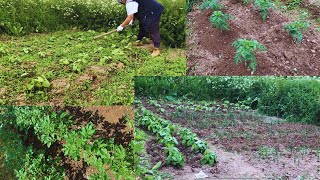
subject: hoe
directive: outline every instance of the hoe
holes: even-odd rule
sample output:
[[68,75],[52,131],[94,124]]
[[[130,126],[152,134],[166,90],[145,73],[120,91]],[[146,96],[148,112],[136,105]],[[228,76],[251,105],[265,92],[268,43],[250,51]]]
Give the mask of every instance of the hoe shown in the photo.
[[100,35],[94,37],[94,40],[98,39],[105,36],[113,33],[117,31],[115,28],[114,30],[104,33]]

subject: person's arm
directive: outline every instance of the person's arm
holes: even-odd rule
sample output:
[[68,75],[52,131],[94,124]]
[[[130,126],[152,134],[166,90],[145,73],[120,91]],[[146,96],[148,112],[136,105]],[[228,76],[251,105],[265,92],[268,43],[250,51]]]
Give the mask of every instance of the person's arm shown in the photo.
[[125,27],[129,24],[134,20],[134,14],[138,12],[138,6],[139,6],[137,2],[131,2],[127,4],[126,3],[127,17],[124,22],[120,25],[118,26],[117,31],[122,31],[124,28]]
[[126,27],[134,18],[134,17],[133,13],[132,15],[128,15],[124,22],[120,25],[123,27]]

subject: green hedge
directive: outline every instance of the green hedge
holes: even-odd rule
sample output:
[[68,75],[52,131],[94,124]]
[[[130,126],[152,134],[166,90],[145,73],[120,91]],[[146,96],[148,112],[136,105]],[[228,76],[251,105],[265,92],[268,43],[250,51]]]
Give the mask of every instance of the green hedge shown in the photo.
[[309,123],[320,123],[320,80],[305,80],[297,78],[286,80],[285,79],[275,80],[268,82],[268,86],[263,90],[260,96],[259,103],[259,111],[263,112],[267,114],[281,117],[285,118],[290,121],[293,121]]
[[147,77],[137,77],[135,80],[135,92],[137,97],[142,96],[156,97],[173,96],[178,98],[185,97],[195,100],[205,100],[209,101],[219,99],[225,99],[232,102],[243,101],[252,106],[258,108],[259,111],[268,115],[276,116],[284,118],[290,121],[294,121],[308,123],[320,123],[320,78],[304,77],[229,77]]
[[[115,0],[2,0],[0,3],[0,34],[6,34],[20,36],[36,32],[49,32],[77,27],[84,30],[90,30],[105,31],[112,28],[116,28],[125,18],[126,14],[125,7],[121,5]],[[183,0],[159,0],[166,8],[161,20],[161,33],[164,44],[174,47],[185,47],[185,36],[186,2]]]

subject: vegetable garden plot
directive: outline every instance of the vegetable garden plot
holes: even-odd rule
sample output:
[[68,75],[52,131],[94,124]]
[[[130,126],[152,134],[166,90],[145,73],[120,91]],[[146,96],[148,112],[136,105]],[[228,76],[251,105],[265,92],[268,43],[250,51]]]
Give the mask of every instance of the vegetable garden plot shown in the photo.
[[[174,100],[141,98],[142,106],[158,116],[169,121],[177,126],[181,126],[192,130],[199,138],[208,143],[208,147],[217,155],[217,162],[214,166],[214,170],[210,171],[202,167],[197,167],[185,168],[181,170],[174,169],[171,174],[184,174],[186,178],[192,179],[198,171],[203,170],[206,174],[216,178],[282,178],[287,179],[298,178],[315,179],[318,177],[320,153],[320,143],[319,139],[320,133],[320,127],[313,125],[308,125],[300,123],[290,123],[285,120],[280,118],[263,115],[241,103],[231,103],[228,101],[194,101],[186,99],[178,99]],[[153,146],[149,142],[148,146]],[[160,171],[165,171],[165,169],[160,169]]]
[[[188,14],[189,22],[188,28],[190,32],[187,39],[188,49],[187,57],[188,61],[188,74],[191,75],[289,75],[319,75],[320,67],[318,59],[320,59],[320,35],[317,22],[313,22],[316,18],[306,18],[304,14],[290,14],[283,12],[274,5],[273,1],[251,1],[246,5],[241,1],[223,1],[209,0],[208,2],[224,5],[222,7],[209,5],[201,10],[201,4]],[[223,20],[222,15],[215,19],[213,15],[219,12],[232,17]],[[229,30],[218,28],[218,24],[222,25],[227,22]],[[249,40],[253,41],[236,45],[235,42],[240,40]],[[272,4],[266,4],[268,2]]]
[[185,75],[185,61],[184,50],[167,48],[163,49],[163,55],[156,58],[151,58],[148,49],[135,48],[132,44],[136,38],[131,30],[120,34],[116,33],[99,40],[94,41],[93,37],[101,33],[93,31],[62,31],[49,34],[36,34],[19,38],[17,37],[4,37],[4,40],[0,42],[0,104],[13,105],[96,105],[128,105],[133,103],[133,77],[136,75]]
[[214,165],[216,162],[217,156],[210,148],[206,142],[197,137],[197,135],[190,130],[166,120],[146,109],[139,103],[137,105],[135,120],[138,127],[149,133],[145,141],[145,154],[141,155],[137,158],[146,159],[147,163],[141,164],[143,166],[147,169],[152,169],[145,171],[140,175],[142,178],[155,179],[172,177],[171,173],[177,173],[176,176],[180,178],[185,175],[185,169],[205,167],[207,171],[214,171]]
[[[52,179],[134,179],[135,175],[134,156],[135,143],[133,141],[133,110],[129,107],[92,107],[88,108],[74,107],[2,107],[0,116],[1,124],[0,130],[1,134],[0,141],[1,145],[0,168],[0,178],[8,177],[24,179],[37,179],[41,178]],[[16,144],[12,145],[9,139],[13,139]]]

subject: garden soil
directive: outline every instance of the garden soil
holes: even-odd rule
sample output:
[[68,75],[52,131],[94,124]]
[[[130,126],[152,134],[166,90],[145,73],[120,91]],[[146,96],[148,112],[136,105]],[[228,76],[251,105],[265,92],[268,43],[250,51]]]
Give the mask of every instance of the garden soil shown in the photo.
[[[221,131],[221,127],[215,128],[199,129],[191,126],[186,118],[172,118],[172,114],[177,110],[168,103],[160,106],[164,109],[164,113],[159,112],[157,107],[152,106],[147,100],[142,99],[143,106],[164,118],[174,123],[178,123],[183,126],[191,129],[201,138],[207,141],[210,148],[218,155],[218,162],[214,167],[202,166],[198,166],[199,158],[191,152],[182,151],[180,146],[179,148],[188,159],[183,169],[178,169],[171,166],[163,166],[161,169],[162,172],[169,172],[176,179],[194,180],[196,174],[202,171],[210,177],[206,179],[229,178],[255,178],[259,179],[264,178],[300,179],[304,178],[309,179],[320,177],[320,159],[318,159],[316,150],[320,144],[320,134],[319,127],[312,125],[307,125],[296,123],[287,123],[280,119],[276,119],[272,117],[263,116],[264,123],[259,124],[257,128],[254,128],[254,123],[252,119],[248,119],[248,123],[241,123],[245,120],[240,120],[239,125],[229,128],[224,129],[225,132],[235,137],[230,139],[225,137],[220,138],[214,135]],[[155,154],[153,153],[158,152],[162,149],[159,147],[159,151],[148,151],[158,145],[151,139],[147,143],[147,151],[151,158],[153,164],[160,160],[164,161],[164,155]],[[271,156],[268,157],[264,156],[259,157],[258,150],[261,145],[279,149],[279,157]],[[244,137],[236,137],[243,132],[251,132],[254,138],[250,140]],[[281,123],[274,125],[271,133],[269,128],[271,123],[270,118]],[[304,154],[297,150],[297,147],[307,147]],[[200,121],[201,115],[199,114],[194,121]],[[287,135],[282,135],[278,132],[287,132]],[[306,136],[300,133],[304,131],[308,132]],[[292,153],[288,147],[295,147]],[[163,157],[159,159],[154,160],[154,157]],[[223,121],[223,119],[218,120],[216,121]]]
[[[244,6],[240,0],[222,0],[221,3],[225,5],[224,12],[232,15],[232,19],[229,24],[231,31],[222,32],[216,28],[214,30],[209,19],[212,13],[211,10],[200,11],[196,10],[188,14],[189,23],[188,27],[192,33],[187,39],[188,49],[187,53],[188,65],[187,75],[252,75],[251,71],[247,69],[244,63],[234,64],[235,48],[230,44],[240,38],[253,39],[258,40],[261,44],[265,45],[268,51],[257,53],[257,59],[258,63],[256,72],[253,75],[320,75],[320,33],[313,26],[304,32],[304,37],[302,43],[298,44],[283,28],[283,26],[295,20],[295,19],[276,10],[271,10],[269,17],[266,21],[262,21],[259,11],[254,9],[252,5]],[[312,4],[312,7],[319,7]]]

